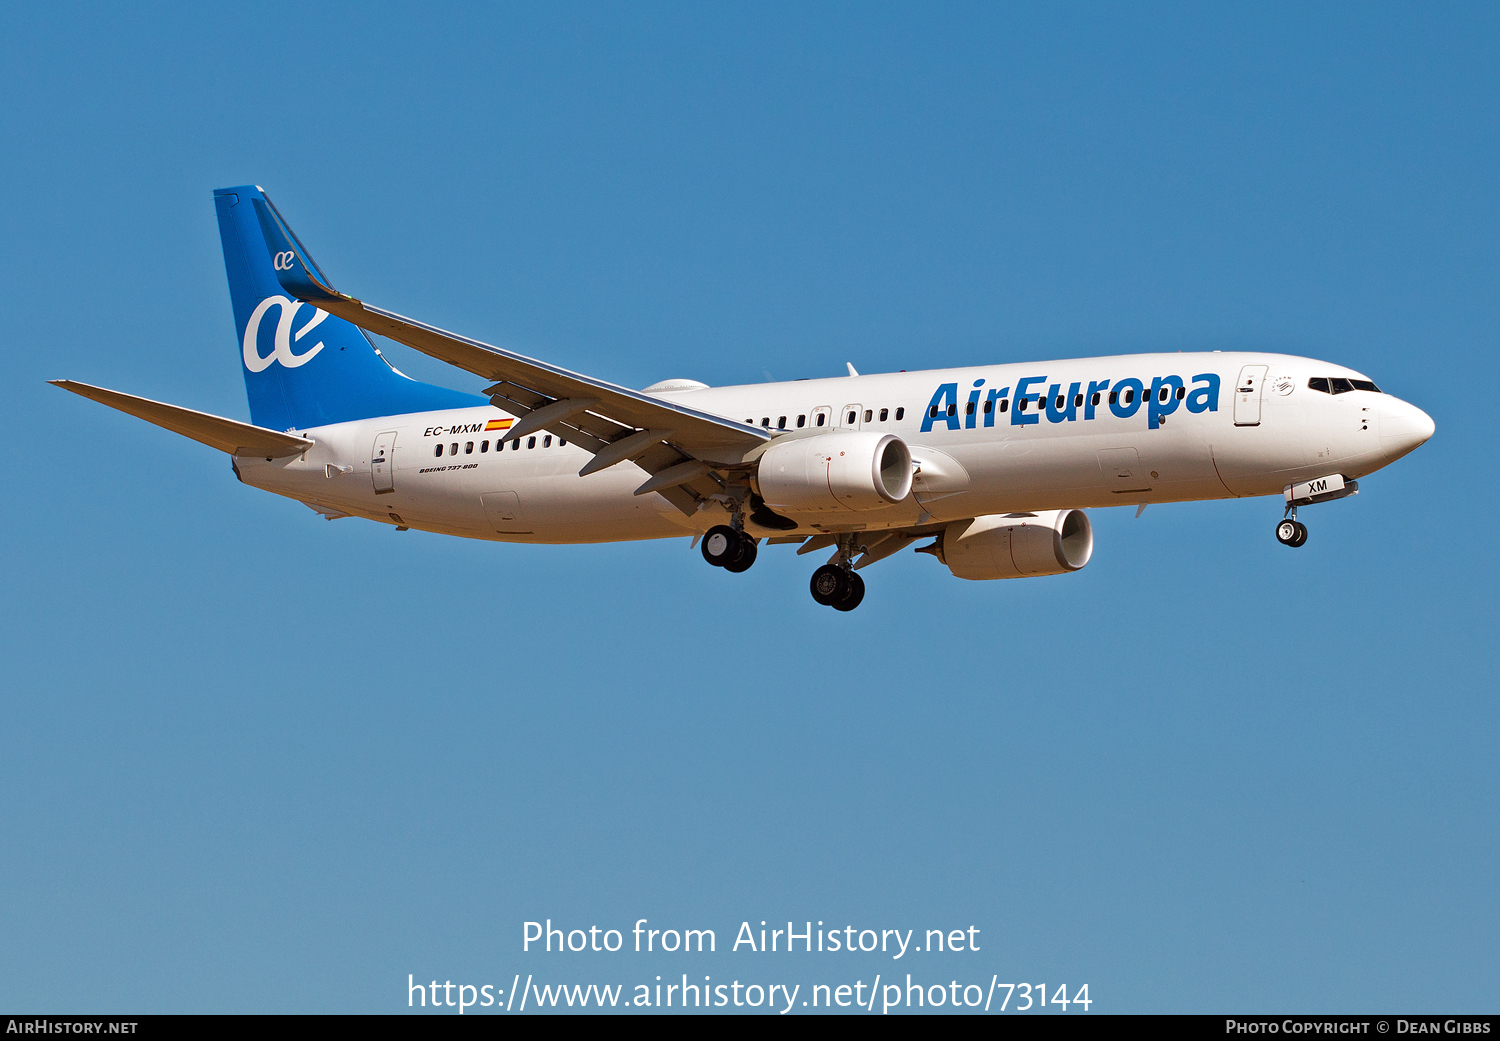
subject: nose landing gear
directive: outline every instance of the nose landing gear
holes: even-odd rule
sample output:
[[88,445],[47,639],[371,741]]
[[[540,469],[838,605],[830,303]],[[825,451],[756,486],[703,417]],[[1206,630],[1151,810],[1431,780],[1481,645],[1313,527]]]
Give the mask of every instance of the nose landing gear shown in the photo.
[[1288,516],[1279,523],[1276,528],[1276,539],[1283,544],[1294,548],[1302,546],[1308,539],[1308,531],[1306,526],[1296,519],[1296,507],[1290,507]]

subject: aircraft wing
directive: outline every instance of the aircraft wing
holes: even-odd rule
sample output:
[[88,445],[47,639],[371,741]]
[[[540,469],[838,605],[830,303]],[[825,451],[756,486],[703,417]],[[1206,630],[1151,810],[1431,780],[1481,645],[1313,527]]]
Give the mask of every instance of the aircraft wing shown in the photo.
[[69,380],[52,380],[51,384],[101,403],[233,455],[278,458],[299,454],[314,444],[312,440],[193,410]]
[[721,484],[710,471],[746,466],[772,436],[769,431],[670,402],[536,360],[372,306],[333,289],[274,207],[258,199],[253,202],[282,287],[290,294],[371,332],[377,333],[491,381],[485,391],[495,406],[520,417],[506,439],[545,429],[596,454],[580,473],[584,476],[629,458],[653,476],[636,494],[657,491],[689,515],[696,511],[702,499],[720,490]]

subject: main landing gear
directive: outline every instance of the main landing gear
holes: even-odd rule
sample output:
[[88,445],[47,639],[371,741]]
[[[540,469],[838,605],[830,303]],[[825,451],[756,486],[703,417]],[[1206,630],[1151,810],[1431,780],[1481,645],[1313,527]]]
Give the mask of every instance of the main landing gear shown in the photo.
[[709,564],[724,568],[733,573],[745,572],[755,562],[757,555],[757,546],[754,538],[727,525],[718,525],[709,529],[701,543],[702,555]]
[[865,582],[852,568],[852,560],[856,553],[857,537],[850,533],[838,537],[838,551],[835,559],[815,570],[810,581],[811,596],[818,603],[845,612],[854,610],[863,600],[865,593]]
[[1308,539],[1308,528],[1297,519],[1295,507],[1290,507],[1287,515],[1276,527],[1276,539],[1283,544],[1294,548],[1302,546]]
[[810,583],[812,597],[818,603],[845,612],[854,610],[864,600],[865,586],[862,577],[845,566],[825,564],[813,573]]

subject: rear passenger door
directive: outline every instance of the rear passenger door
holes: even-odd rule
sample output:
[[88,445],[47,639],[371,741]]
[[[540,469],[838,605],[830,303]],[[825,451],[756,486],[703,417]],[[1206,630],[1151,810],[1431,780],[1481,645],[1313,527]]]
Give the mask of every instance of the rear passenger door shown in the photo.
[[394,447],[397,431],[389,431],[378,434],[372,447],[371,464],[371,472],[375,494],[389,493],[394,491]]

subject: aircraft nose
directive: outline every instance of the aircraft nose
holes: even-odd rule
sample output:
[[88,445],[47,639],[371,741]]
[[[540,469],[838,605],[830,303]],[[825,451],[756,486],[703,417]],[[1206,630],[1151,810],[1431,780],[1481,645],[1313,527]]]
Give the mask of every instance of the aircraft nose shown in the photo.
[[1435,431],[1435,423],[1429,415],[1419,408],[1403,401],[1394,400],[1382,408],[1380,419],[1380,437],[1382,451],[1391,461],[1410,452],[1431,438]]

